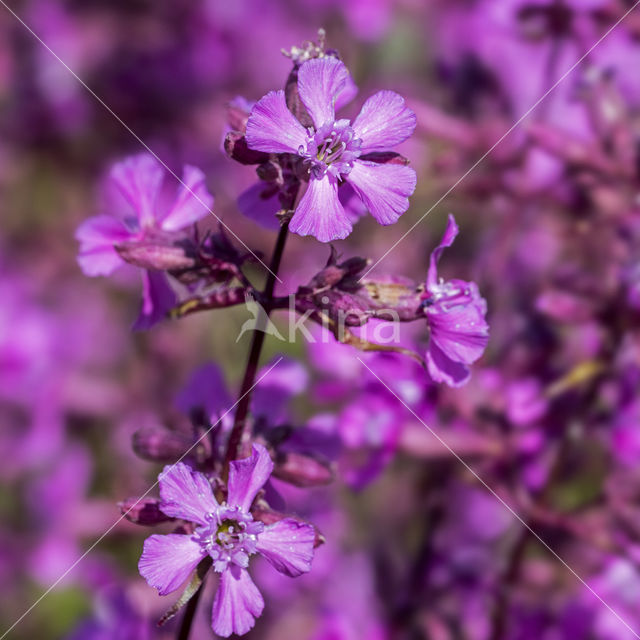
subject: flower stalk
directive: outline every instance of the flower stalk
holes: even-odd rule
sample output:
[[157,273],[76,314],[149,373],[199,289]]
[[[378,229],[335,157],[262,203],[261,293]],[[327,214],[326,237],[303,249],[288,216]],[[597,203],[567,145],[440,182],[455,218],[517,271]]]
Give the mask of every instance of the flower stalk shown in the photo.
[[[225,458],[222,477],[226,481],[228,477],[230,462],[241,456],[244,436],[251,399],[251,392],[255,381],[266,333],[262,331],[254,331],[246,367],[239,395],[239,401],[235,415],[233,428],[229,437]],[[288,232],[288,222],[281,227],[274,247],[264,292],[263,294],[264,308],[267,318],[272,311],[275,286],[278,271],[280,267],[286,243]]]

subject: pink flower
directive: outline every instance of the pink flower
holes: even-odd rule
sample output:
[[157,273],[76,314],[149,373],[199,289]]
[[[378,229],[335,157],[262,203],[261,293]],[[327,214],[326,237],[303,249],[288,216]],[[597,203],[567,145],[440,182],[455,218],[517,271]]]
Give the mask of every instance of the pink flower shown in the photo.
[[409,206],[408,198],[416,187],[416,173],[402,162],[385,162],[379,152],[386,152],[411,136],[416,124],[415,114],[406,106],[403,97],[391,91],[380,91],[367,100],[353,123],[346,119],[336,120],[335,107],[351,80],[345,65],[336,58],[328,56],[310,60],[302,64],[298,72],[298,93],[315,126],[306,129],[287,107],[284,91],[270,92],[255,105],[247,122],[246,133],[247,144],[252,149],[269,153],[293,154],[301,158],[308,169],[308,186],[295,210],[289,228],[300,235],[311,235],[324,242],[347,237],[352,229],[352,222],[338,197],[338,186],[346,180],[372,215],[381,225],[393,224]]
[[250,556],[260,552],[280,573],[294,577],[310,571],[316,531],[309,525],[288,517],[268,526],[253,518],[249,510],[256,495],[271,475],[273,463],[265,448],[254,444],[252,457],[232,462],[230,468],[227,502],[217,503],[206,475],[193,471],[183,463],[165,467],[159,478],[161,500],[160,509],[168,516],[189,521],[196,525],[193,534],[154,535],[146,540],[139,564],[140,573],[162,596],[175,591],[189,578],[201,560],[208,556],[213,560],[213,570],[220,574],[220,582],[213,605],[212,628],[217,635],[227,637],[233,633],[244,634],[254,626],[255,618],[261,615],[264,605],[263,598],[247,571]]
[[458,280],[444,281],[438,278],[437,263],[444,249],[451,246],[459,231],[454,218],[451,214],[441,242],[431,254],[425,292],[423,296],[423,307],[430,329],[430,341],[426,357],[428,371],[435,382],[443,382],[450,386],[456,387],[461,386],[468,381],[470,374],[468,366],[481,357],[488,342],[489,337],[486,319],[486,302],[481,296],[475,283]]
[[187,164],[184,168],[182,182],[173,200],[166,202],[162,197],[162,185],[165,178],[165,171],[157,160],[148,153],[129,157],[113,166],[109,178],[109,183],[124,204],[108,214],[93,217],[85,221],[76,231],[76,238],[80,243],[78,262],[85,275],[92,276],[108,275],[125,263],[116,250],[116,245],[127,242],[141,241],[154,233],[179,231],[206,216],[214,200],[207,190],[203,173],[198,169]]
[[[196,222],[207,214],[214,200],[207,190],[203,173],[195,167],[185,165],[181,184],[172,201],[163,197],[162,188],[166,173],[159,162],[149,154],[145,153],[129,157],[113,166],[109,178],[109,185],[115,192],[117,204],[109,214],[96,216],[85,221],[76,231],[76,238],[80,243],[78,262],[85,275],[92,276],[109,275],[126,262],[118,251],[124,247],[141,246],[144,242],[165,234],[172,234]],[[139,316],[134,325],[135,330],[147,329],[165,317],[168,310],[175,306],[177,298],[164,273],[158,270],[144,269],[143,274],[143,301]]]

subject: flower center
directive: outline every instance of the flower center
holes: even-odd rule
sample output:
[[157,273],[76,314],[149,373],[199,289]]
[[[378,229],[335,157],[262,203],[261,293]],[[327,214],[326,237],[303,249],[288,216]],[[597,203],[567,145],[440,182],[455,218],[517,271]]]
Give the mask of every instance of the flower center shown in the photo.
[[255,521],[251,515],[236,508],[229,507],[223,504],[217,511],[207,515],[208,524],[197,527],[194,533],[194,538],[211,557],[214,562],[214,571],[223,572],[231,562],[242,567],[247,567],[250,555],[256,553],[257,536],[265,529],[263,523]]
[[431,285],[423,295],[422,305],[426,311],[447,312],[457,307],[462,307],[467,305],[474,299],[468,283],[460,281],[444,281],[441,277],[437,284]]
[[316,131],[309,129],[306,149],[300,146],[299,153],[304,159],[304,163],[310,165],[310,170],[314,178],[320,179],[328,173],[336,177],[348,174],[353,166],[353,161],[359,157],[362,143],[361,139],[355,137],[355,133],[348,120],[344,119],[325,124]]

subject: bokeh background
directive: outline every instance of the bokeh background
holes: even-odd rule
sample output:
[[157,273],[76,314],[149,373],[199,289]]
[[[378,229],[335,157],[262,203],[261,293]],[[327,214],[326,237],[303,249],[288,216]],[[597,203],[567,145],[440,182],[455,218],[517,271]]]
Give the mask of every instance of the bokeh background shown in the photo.
[[[101,186],[111,163],[143,149],[132,131],[177,173],[185,162],[204,169],[215,211],[243,241],[268,256],[276,235],[241,217],[234,199],[255,180],[252,168],[235,164],[221,151],[228,102],[239,94],[252,101],[284,85],[291,63],[281,52],[326,30],[328,45],[339,50],[361,90],[354,104],[383,87],[402,93],[419,118],[416,134],[401,148],[419,175],[410,210],[391,228],[365,217],[348,240],[336,243],[340,253],[377,259],[419,222],[372,274],[405,275],[421,281],[450,211],[456,215],[462,234],[441,264],[446,276],[476,281],[489,303],[490,347],[465,388],[437,388],[419,368],[380,356],[369,361],[405,399],[585,581],[581,582],[522,527],[417,420],[365,372],[349,347],[267,341],[264,361],[282,353],[303,363],[290,420],[322,420],[356,457],[366,450],[374,462],[363,480],[355,462],[342,454],[335,484],[309,492],[278,486],[290,508],[317,523],[327,538],[311,574],[294,582],[257,570],[268,608],[250,638],[413,638],[493,640],[632,639],[640,629],[639,378],[640,237],[640,8],[623,18],[633,3],[613,0],[24,0],[9,0],[0,9],[0,634],[5,630],[119,518],[118,500],[144,493],[161,467],[135,456],[130,443],[136,430],[185,423],[177,399],[196,368],[215,361],[233,393],[237,388],[250,338],[235,340],[247,310],[234,308],[163,323],[146,333],[130,331],[140,305],[140,275],[128,267],[110,278],[85,278],[76,262],[75,228],[86,218],[103,212]],[[123,520],[14,629],[7,638],[141,639],[174,637],[175,625],[157,631],[155,621],[174,600],[159,598],[137,574],[137,560],[149,531]],[[326,263],[328,248],[310,238],[291,237],[283,265],[284,294],[305,282]],[[548,95],[461,183],[455,184],[548,91]],[[211,638],[206,604],[191,637]],[[427,326],[411,327],[409,340],[424,348]],[[589,591],[593,589],[625,620],[625,624]]]

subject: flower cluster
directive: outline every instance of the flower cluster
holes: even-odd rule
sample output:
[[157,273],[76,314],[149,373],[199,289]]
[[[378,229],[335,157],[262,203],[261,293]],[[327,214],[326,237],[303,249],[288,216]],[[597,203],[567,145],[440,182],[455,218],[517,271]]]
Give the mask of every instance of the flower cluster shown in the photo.
[[[410,355],[425,367],[433,381],[459,387],[469,379],[469,366],[481,356],[487,343],[486,305],[475,284],[456,280],[445,283],[437,277],[436,265],[444,247],[450,246],[458,230],[452,216],[441,244],[433,252],[425,284],[398,277],[368,278],[364,272],[370,261],[356,256],[340,262],[333,246],[326,266],[288,298],[274,295],[274,283],[283,245],[278,241],[265,290],[255,287],[243,269],[245,261],[262,262],[257,251],[242,254],[221,232],[202,235],[194,225],[205,217],[213,204],[202,171],[187,165],[176,194],[169,196],[162,165],[145,153],[116,164],[108,175],[108,213],[88,220],[78,228],[80,266],[87,275],[108,275],[125,262],[142,270],[144,282],[143,308],[135,328],[147,328],[162,319],[254,301],[266,314],[285,308],[329,330],[340,342],[362,349]],[[148,537],[139,564],[140,574],[163,596],[187,585],[176,611],[200,590],[210,568],[220,578],[213,606],[212,628],[219,636],[247,633],[265,605],[247,570],[251,555],[262,554],[279,572],[294,577],[310,570],[314,546],[323,540],[312,526],[275,510],[268,499],[256,497],[271,475],[293,485],[310,489],[332,482],[340,449],[368,448],[352,428],[337,428],[333,420],[293,428],[282,406],[302,379],[298,364],[254,391],[262,339],[256,332],[234,419],[224,412],[230,401],[218,368],[206,367],[197,373],[179,399],[179,408],[191,418],[192,433],[172,427],[141,428],[134,436],[134,450],[144,459],[178,463],[167,466],[159,477],[160,499],[127,500],[120,505],[126,518],[142,526],[180,520],[175,533]],[[257,164],[260,183],[238,199],[247,216],[270,228],[280,220],[280,239],[289,231],[325,242],[349,236],[354,221],[366,210],[382,225],[393,224],[407,209],[417,178],[407,159],[391,150],[413,134],[417,118],[399,94],[383,90],[368,98],[354,121],[336,118],[336,111],[358,91],[344,63],[321,43],[292,55],[293,69],[284,90],[271,92],[254,104],[238,97],[230,106],[225,148],[230,157],[244,164]],[[373,321],[404,323],[427,320],[429,338],[426,360],[412,346],[380,344],[354,332]],[[398,447],[395,435],[392,444],[372,467],[379,471]],[[354,426],[361,420],[355,413],[347,419]],[[377,437],[386,438],[383,424]]]
[[[0,17],[0,101],[2,105],[0,273],[0,472],[4,487],[0,508],[0,635],[75,640],[190,640],[242,634],[258,639],[342,640],[411,638],[626,640],[639,636],[640,454],[640,148],[640,9],[627,0],[349,0],[261,0],[152,3],[23,0]],[[329,47],[325,32],[281,54],[280,47],[320,24],[327,24],[342,53]],[[134,335],[126,331],[139,306]]]

